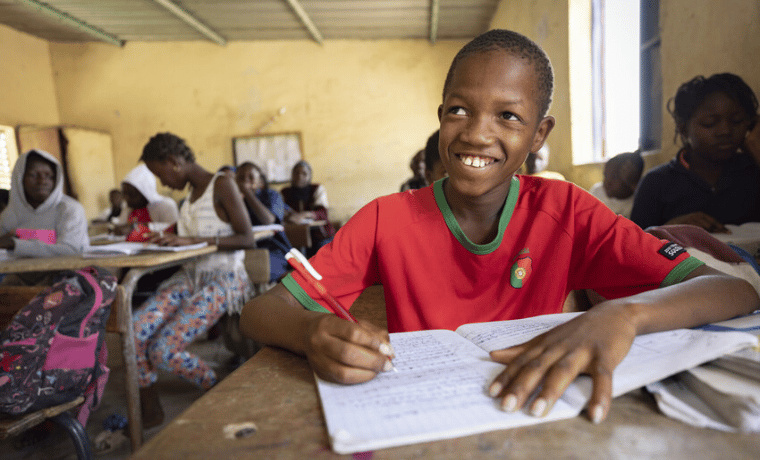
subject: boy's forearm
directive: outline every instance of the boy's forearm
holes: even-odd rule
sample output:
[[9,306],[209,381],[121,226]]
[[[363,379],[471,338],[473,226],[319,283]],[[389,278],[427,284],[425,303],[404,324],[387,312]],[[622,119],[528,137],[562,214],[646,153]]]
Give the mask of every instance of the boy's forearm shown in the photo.
[[724,320],[737,316],[750,313],[760,307],[760,298],[755,290],[748,282],[722,273],[708,267],[704,266],[695,270],[695,275],[679,284],[646,292],[624,299],[620,299],[621,305],[635,325],[638,334],[642,334],[679,328],[687,328]]
[[[319,313],[309,311],[298,305],[294,305],[286,301],[279,294],[270,292],[252,299],[245,305],[241,313],[240,325],[242,333],[258,342],[287,349],[301,355],[306,355],[306,346],[305,342],[308,332],[310,320]],[[281,285],[277,285],[272,291],[285,290]]]

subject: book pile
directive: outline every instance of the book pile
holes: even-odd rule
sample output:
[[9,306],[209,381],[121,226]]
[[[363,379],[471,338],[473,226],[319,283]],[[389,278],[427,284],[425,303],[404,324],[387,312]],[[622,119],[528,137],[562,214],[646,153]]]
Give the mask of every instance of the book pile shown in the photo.
[[[700,366],[682,372],[662,381],[647,385],[647,389],[653,394],[661,411],[671,417],[695,426],[711,428],[733,432],[760,432],[760,349],[753,347],[732,352]],[[750,315],[707,326],[702,329],[713,331],[736,331],[747,332],[760,337],[760,311]]]

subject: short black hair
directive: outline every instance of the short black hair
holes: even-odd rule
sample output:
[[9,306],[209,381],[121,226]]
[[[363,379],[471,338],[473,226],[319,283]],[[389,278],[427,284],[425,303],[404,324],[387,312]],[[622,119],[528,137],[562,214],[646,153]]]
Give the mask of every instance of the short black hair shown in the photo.
[[434,169],[435,164],[441,160],[439,150],[439,146],[440,130],[436,130],[428,139],[424,151],[424,156],[425,166],[426,170],[431,171]]
[[308,170],[310,175],[312,174],[312,169],[309,163],[304,160],[300,160],[292,167],[291,172],[295,171],[296,168],[300,166]]
[[530,61],[536,71],[539,96],[540,118],[544,117],[548,111],[551,104],[553,89],[553,71],[549,58],[540,46],[525,36],[513,31],[500,29],[494,29],[480,35],[465,45],[454,58],[447,74],[443,89],[443,96],[444,100],[449,89],[454,72],[461,60],[469,56],[495,50],[501,50]]
[[153,136],[144,147],[140,160],[144,161],[164,161],[171,156],[175,156],[183,158],[187,162],[195,162],[195,156],[190,148],[183,139],[171,133],[159,133]]
[[758,108],[758,100],[752,89],[745,83],[741,77],[731,73],[718,73],[709,77],[697,76],[679,86],[675,96],[668,101],[667,108],[675,122],[676,139],[680,133],[679,127],[688,124],[695,112],[709,95],[718,92],[722,92],[741,106],[749,117],[753,119],[757,116]]
[[638,181],[643,173],[644,165],[644,161],[640,151],[637,150],[633,152],[627,152],[618,154],[609,159],[607,162],[611,167],[621,167],[624,163],[630,162],[633,164],[636,175],[636,180]]

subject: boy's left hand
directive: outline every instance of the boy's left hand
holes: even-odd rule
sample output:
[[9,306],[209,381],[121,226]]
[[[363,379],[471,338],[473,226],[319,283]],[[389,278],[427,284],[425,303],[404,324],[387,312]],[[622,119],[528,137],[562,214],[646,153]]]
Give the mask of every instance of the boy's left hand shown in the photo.
[[610,406],[613,371],[627,354],[636,335],[636,327],[613,302],[604,302],[594,307],[587,312],[523,344],[501,350],[492,351],[490,355],[493,360],[507,365],[506,369],[496,378],[489,388],[489,392],[492,396],[501,398],[501,407],[509,412],[520,409],[537,389],[541,388],[528,410],[535,416],[542,416],[548,413],[556,401],[579,374],[589,374],[593,382],[592,395],[587,407],[588,415],[595,424],[605,419]]

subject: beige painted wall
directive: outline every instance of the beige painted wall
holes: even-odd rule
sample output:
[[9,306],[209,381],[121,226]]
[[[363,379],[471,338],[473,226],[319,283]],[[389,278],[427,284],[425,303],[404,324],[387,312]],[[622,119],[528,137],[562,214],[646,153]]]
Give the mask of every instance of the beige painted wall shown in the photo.
[[0,124],[14,126],[19,124],[54,125],[59,123],[57,102],[48,42],[14,30],[6,26],[0,25],[0,59],[3,64],[0,73],[0,88],[2,88],[2,97],[0,101]]
[[286,112],[265,129],[265,133],[301,131],[304,155],[314,168],[314,180],[326,184],[333,216],[344,220],[373,198],[397,191],[401,183],[411,175],[408,165],[410,157],[423,146],[428,136],[438,127],[437,108],[440,103],[443,80],[451,60],[464,42],[440,41],[433,45],[424,40],[412,41],[327,41],[321,46],[309,41],[239,42],[221,46],[199,42],[129,43],[122,49],[102,44],[50,44],[62,123],[106,131],[112,134],[117,180],[135,165],[146,142],[155,132],[170,131],[186,139],[197,155],[199,163],[210,170],[232,161],[232,137],[251,135],[284,105]]

